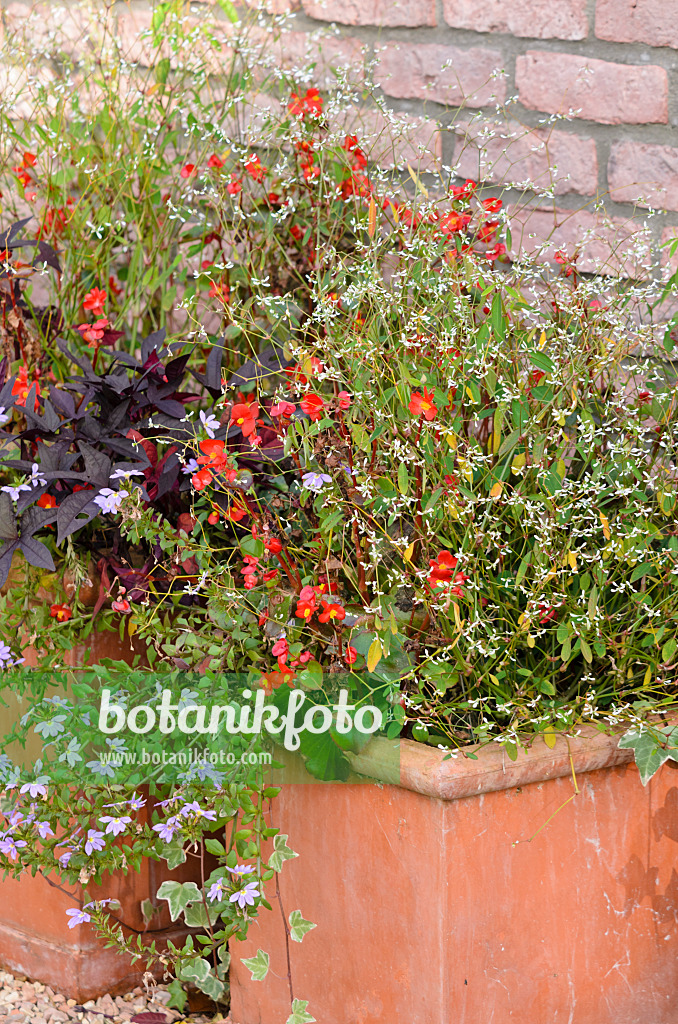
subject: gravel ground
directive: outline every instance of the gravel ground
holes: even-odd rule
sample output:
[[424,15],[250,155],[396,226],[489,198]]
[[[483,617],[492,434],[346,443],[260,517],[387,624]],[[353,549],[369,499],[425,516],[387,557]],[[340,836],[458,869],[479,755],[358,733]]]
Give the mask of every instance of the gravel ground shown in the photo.
[[5,1024],[49,1024],[59,1022],[82,1022],[86,1024],[106,1024],[128,1022],[137,1014],[157,1014],[156,1024],[160,1024],[162,1015],[167,1024],[181,1021],[190,1024],[208,1024],[219,1021],[223,1024],[231,1024],[231,1018],[219,1014],[191,1013],[183,1014],[166,1006],[170,996],[164,985],[156,985],[153,991],[147,993],[142,987],[120,996],[105,995],[96,1000],[91,1000],[82,1005],[45,985],[16,977],[0,970],[0,1023]]

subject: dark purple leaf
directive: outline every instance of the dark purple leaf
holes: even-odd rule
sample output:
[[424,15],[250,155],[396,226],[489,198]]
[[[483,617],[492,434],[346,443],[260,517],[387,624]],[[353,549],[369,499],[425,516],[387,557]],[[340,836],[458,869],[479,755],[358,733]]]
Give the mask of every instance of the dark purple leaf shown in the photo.
[[130,1024],[167,1024],[168,1018],[165,1014],[154,1012],[142,1012],[132,1017]]
[[10,571],[13,555],[20,543],[18,538],[3,547],[0,551],[0,587],[3,586],[7,579]]
[[61,503],[58,509],[57,522],[58,531],[57,542],[59,544],[74,531],[86,525],[100,513],[100,508],[92,501],[98,491],[82,490],[67,496]]
[[8,541],[16,539],[18,535],[17,523],[10,497],[6,492],[0,492],[0,539]]
[[51,571],[55,570],[54,562],[51,554],[46,546],[35,538],[31,536],[25,537],[22,535],[17,543],[27,561],[33,566]]

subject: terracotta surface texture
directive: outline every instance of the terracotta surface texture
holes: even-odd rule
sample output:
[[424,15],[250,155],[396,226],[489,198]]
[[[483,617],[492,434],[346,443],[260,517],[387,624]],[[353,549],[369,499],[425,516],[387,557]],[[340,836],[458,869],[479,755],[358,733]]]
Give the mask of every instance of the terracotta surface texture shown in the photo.
[[[577,739],[559,739],[553,751],[540,740],[514,763],[495,747],[482,752],[477,761],[460,758],[444,762],[441,752],[406,743],[401,750],[403,786],[384,784],[289,784],[274,803],[274,821],[300,856],[283,867],[280,895],[287,915],[296,909],[318,926],[291,948],[294,991],[321,1024],[507,1024],[511,1021],[587,1024],[674,1024],[678,1019],[677,900],[678,776],[666,766],[646,788],[615,739],[590,732]],[[232,1013],[234,1024],[278,1024],[289,1013],[283,921],[277,911],[262,913],[247,942],[232,950]],[[271,954],[271,970],[264,982],[253,982],[239,958],[253,955],[259,947]],[[371,771],[384,757],[383,749],[360,767]]]

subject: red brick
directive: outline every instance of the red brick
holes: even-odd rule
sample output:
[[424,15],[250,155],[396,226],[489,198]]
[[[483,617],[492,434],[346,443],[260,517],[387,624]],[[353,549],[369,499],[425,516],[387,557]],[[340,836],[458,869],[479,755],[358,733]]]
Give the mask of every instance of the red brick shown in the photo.
[[303,9],[306,14],[317,19],[351,25],[371,25],[387,27],[403,27],[436,26],[435,0],[302,0]]
[[567,113],[571,110],[576,111],[578,117],[607,124],[631,123],[635,124],[666,123],[668,119],[668,80],[666,70],[656,65],[643,66],[619,64],[575,55],[530,51],[516,60],[516,83],[520,100],[526,107],[551,113]]
[[646,206],[678,210],[678,148],[668,146],[626,141],[612,145],[608,166],[608,182],[611,199],[618,202],[631,202]]
[[502,56],[499,51],[477,47],[465,48],[431,44],[414,44],[391,42],[378,50],[379,61],[375,73],[375,81],[387,95],[398,98],[429,100],[445,104],[460,105],[465,102],[474,107],[504,101],[506,94],[506,84],[503,77],[492,78],[493,73],[502,67]]
[[647,241],[646,229],[635,221],[616,218],[605,218],[585,210],[572,210],[513,206],[508,208],[512,239],[512,253],[514,257],[521,253],[531,255],[540,262],[550,261],[559,249],[563,249],[571,256],[578,250],[576,264],[580,272],[638,278],[644,278],[649,275],[652,262],[652,250]]
[[600,39],[622,42],[640,42],[655,46],[666,46],[678,48],[678,8],[674,2],[663,0],[598,0],[596,8],[595,33]]
[[556,195],[572,192],[584,195],[596,194],[598,180],[597,151],[595,141],[562,131],[539,129],[531,130],[516,122],[498,123],[473,121],[465,125],[454,125],[458,138],[455,152],[455,162],[458,166],[460,176],[530,188],[549,189],[553,184]]
[[451,26],[481,32],[499,32],[521,37],[543,38],[557,38],[569,40],[585,39],[588,34],[588,23],[586,15],[587,0],[443,0],[443,11],[446,22]]

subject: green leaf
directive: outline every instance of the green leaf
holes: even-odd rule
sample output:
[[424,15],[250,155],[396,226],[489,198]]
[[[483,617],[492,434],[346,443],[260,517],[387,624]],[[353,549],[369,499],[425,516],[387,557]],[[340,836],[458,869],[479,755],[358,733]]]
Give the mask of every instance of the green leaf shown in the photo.
[[207,851],[216,856],[220,856],[225,854],[225,849],[222,843],[216,839],[211,837],[204,840]]
[[233,23],[237,23],[239,19],[237,11],[231,0],[217,0],[218,4],[229,20]]
[[593,660],[591,648],[587,642],[583,637],[580,637],[580,644],[582,653],[586,661],[590,664]]
[[165,84],[169,75],[170,67],[170,60],[166,57],[159,61],[155,68],[155,79],[158,84]]
[[200,956],[187,962],[181,963],[177,966],[177,977],[185,981],[191,981],[197,984],[205,980],[210,973],[210,965],[208,961]]
[[[668,759],[678,760],[678,750],[669,751],[661,745],[665,740],[665,734],[663,730],[658,734],[649,730],[638,731],[634,729],[623,735],[620,739],[618,744],[620,748],[633,749],[636,764],[638,768],[642,784],[645,786],[650,779]],[[671,732],[678,732],[678,730],[671,730]]]
[[308,1004],[307,1000],[294,999],[292,1006],[292,1012],[287,1019],[286,1024],[313,1024],[317,1019],[306,1012]]
[[530,352],[529,355],[530,362],[539,369],[547,373],[553,373],[555,369],[554,363],[552,361],[545,353],[536,351],[537,352]]
[[646,575],[655,568],[651,562],[645,562],[635,567],[631,574],[630,581],[635,582]]
[[299,855],[287,846],[288,835],[284,834],[275,835],[274,842],[274,851],[268,861],[268,866],[279,873],[285,860],[292,859]]
[[165,880],[156,893],[158,898],[167,900],[172,921],[176,921],[181,913],[189,903],[201,900],[200,890],[194,882],[181,883],[173,880]]
[[219,979],[212,970],[206,977],[196,982],[197,987],[209,997],[216,1002],[220,1000],[223,996],[225,991],[225,983]]
[[408,489],[409,477],[408,471],[406,463],[401,462],[398,469],[397,476],[398,489],[402,494],[406,494]]
[[161,855],[166,861],[169,869],[173,870],[186,861],[186,854],[183,847],[183,843],[178,840],[174,840],[170,843],[165,845]]
[[662,652],[662,658],[663,662],[668,663],[671,661],[676,651],[677,643],[675,639],[671,638],[663,645]]
[[194,928],[207,928],[210,923],[209,917],[206,909],[202,901],[188,905],[184,910],[184,919],[187,927]]
[[290,936],[294,942],[301,942],[305,934],[317,926],[316,924],[304,919],[299,909],[295,910],[289,915]]
[[187,995],[179,979],[175,978],[167,985],[167,989],[170,995],[169,1006],[177,1009],[182,1012],[187,1002]]
[[596,607],[597,607],[598,590],[595,585],[590,592],[588,604],[588,617],[590,622],[593,623],[595,616]]
[[252,980],[261,981],[265,978],[268,972],[270,959],[268,954],[259,948],[256,955],[250,958],[241,958],[241,962],[251,971]]

